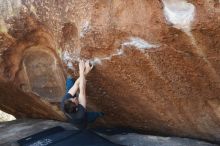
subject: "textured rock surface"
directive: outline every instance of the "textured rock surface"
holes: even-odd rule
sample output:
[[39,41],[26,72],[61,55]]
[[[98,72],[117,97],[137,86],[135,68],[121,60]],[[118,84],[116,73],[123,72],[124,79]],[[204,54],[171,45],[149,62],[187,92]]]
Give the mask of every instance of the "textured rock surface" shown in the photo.
[[33,118],[47,118],[59,120],[65,120],[64,115],[54,106],[53,106],[48,102],[44,100],[42,100],[39,96],[29,93],[24,93],[11,83],[3,81],[0,80],[0,89],[1,93],[0,96],[1,102],[0,106],[1,110],[6,111],[14,116],[19,119],[20,118],[32,117]]
[[[113,0],[107,1],[103,0],[61,1],[6,0],[1,2],[1,13],[0,30],[1,76],[5,79],[12,81],[19,88],[26,92],[33,92],[52,102],[57,102],[64,91],[64,75],[61,58],[65,66],[74,68],[78,58],[90,59],[96,66],[88,78],[88,94],[90,106],[94,109],[101,110],[106,113],[106,117],[100,124],[112,126],[125,126],[146,131],[157,132],[163,134],[201,138],[213,141],[220,141],[220,66],[220,40],[220,6],[219,1],[201,0],[197,1],[171,0],[154,1],[128,0]],[[33,116],[31,111],[26,111],[21,107],[24,116]],[[3,88],[9,93],[11,88]],[[17,103],[11,103],[15,108]],[[9,106],[5,104],[0,108]],[[34,115],[40,117],[41,113]],[[12,113],[17,117],[17,112]],[[6,112],[11,112],[5,108]]]

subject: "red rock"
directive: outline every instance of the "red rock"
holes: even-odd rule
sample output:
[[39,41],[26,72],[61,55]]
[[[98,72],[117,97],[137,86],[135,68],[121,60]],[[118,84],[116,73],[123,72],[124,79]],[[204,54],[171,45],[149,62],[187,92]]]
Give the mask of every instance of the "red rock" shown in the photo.
[[[5,24],[11,24],[7,32],[1,33],[4,40],[0,45],[1,51],[7,46],[8,50],[2,51],[1,76],[5,79],[14,82],[13,91],[5,82],[0,86],[7,87],[2,89],[6,95],[11,92],[11,97],[16,99],[17,88],[21,88],[26,92],[33,92],[52,102],[57,102],[64,93],[64,67],[68,61],[73,63],[73,67],[77,62],[77,58],[91,59],[96,66],[88,78],[88,94],[89,104],[93,109],[103,111],[107,116],[99,124],[111,126],[124,126],[148,132],[154,132],[171,135],[198,138],[214,141],[220,141],[220,117],[219,113],[220,103],[220,79],[219,52],[220,44],[219,9],[214,1],[209,3],[204,0],[190,2],[195,8],[195,17],[189,24],[190,32],[180,27],[182,22],[177,24],[173,21],[168,22],[164,14],[162,1],[137,1],[133,0],[121,1],[36,1],[22,0],[22,5],[10,5],[13,11],[24,10],[18,14],[5,11],[3,17]],[[42,112],[35,113],[32,109],[27,110],[20,106],[23,116],[19,116],[20,112],[13,112],[8,108],[4,108],[5,111],[11,113],[17,117],[42,117]],[[17,96],[17,103],[10,103],[1,97],[0,108],[7,107],[15,109],[30,97]],[[54,117],[49,114],[43,118],[61,119],[58,117]],[[60,58],[64,52],[72,58]],[[31,104],[35,105],[39,101],[34,99]],[[42,108],[48,108],[48,105],[39,104]],[[176,10],[181,9],[181,5],[176,5]],[[3,1],[1,10],[5,6]]]

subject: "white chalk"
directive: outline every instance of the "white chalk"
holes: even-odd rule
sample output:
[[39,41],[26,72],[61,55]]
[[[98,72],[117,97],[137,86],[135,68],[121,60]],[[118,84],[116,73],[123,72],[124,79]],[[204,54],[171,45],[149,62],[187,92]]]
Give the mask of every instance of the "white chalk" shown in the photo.
[[138,49],[143,52],[146,50],[144,49],[158,48],[159,46],[160,45],[151,44],[144,40],[140,38],[136,37],[131,37],[129,41],[123,43],[122,46],[134,46]]
[[84,21],[81,28],[80,37],[84,37],[84,36],[90,29],[90,23],[87,19],[86,21]]
[[166,18],[166,19],[169,23],[173,24],[174,27],[178,29],[181,29],[186,32],[191,30],[191,23],[193,22],[195,14],[195,6],[193,4],[189,3],[184,0],[162,0],[162,1],[164,5],[164,14]]
[[68,51],[64,51],[63,56],[62,58],[65,63],[66,63],[71,60],[72,60],[72,59],[69,52]]
[[[134,46],[143,53],[144,53],[146,49],[157,48],[161,46],[149,43],[146,41],[140,38],[136,37],[131,37],[130,40],[121,44],[121,48],[117,49],[116,52],[113,53],[107,56],[103,57],[95,57],[91,59],[89,59],[90,63],[95,66],[96,65],[101,65],[103,60],[111,61],[112,57],[117,56],[121,56],[125,53],[124,52],[125,47],[123,46]],[[64,51],[63,56],[63,61],[67,63],[67,67],[69,61],[73,61],[78,62],[79,56],[78,59],[74,58],[73,55],[71,55],[68,51]],[[72,66],[70,65],[69,65],[70,67]]]
[[124,50],[122,49],[117,49],[117,52],[111,56],[120,56],[124,54]]
[[94,65],[94,66],[99,64],[100,66],[102,63],[102,61],[106,60],[111,61],[112,57],[117,56],[122,56],[124,53],[124,49],[126,49],[122,46],[134,46],[143,53],[144,53],[145,49],[157,48],[160,47],[159,45],[151,44],[144,40],[137,37],[132,37],[131,36],[130,41],[129,41],[122,43],[121,48],[117,49],[118,50],[114,53],[109,55],[110,56],[102,57],[95,57],[95,58],[90,60],[91,64]]
[[72,62],[68,61],[67,65],[68,69],[75,70],[75,69]]
[[117,52],[105,57],[95,57],[95,58],[90,60],[90,63],[95,66],[95,65],[99,65],[97,64],[101,65],[102,63],[102,61],[106,60],[110,61],[111,60],[113,56],[119,56],[123,55],[124,52],[123,49],[118,49]]
[[94,66],[98,64],[102,64],[102,62],[100,58],[95,57],[95,58],[90,60],[90,63]]

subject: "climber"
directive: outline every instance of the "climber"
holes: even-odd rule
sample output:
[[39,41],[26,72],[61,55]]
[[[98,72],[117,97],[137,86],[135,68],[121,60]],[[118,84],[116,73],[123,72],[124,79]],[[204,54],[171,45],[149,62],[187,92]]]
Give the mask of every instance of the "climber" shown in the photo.
[[[87,123],[91,123],[95,121],[98,117],[100,117],[104,115],[102,112],[87,112],[86,109],[86,102],[87,104],[86,95],[86,80],[85,78],[88,73],[92,70],[93,66],[90,65],[88,60],[86,63],[84,61],[80,60],[79,67],[79,78],[74,82],[73,78],[70,76],[67,77],[66,86],[66,94],[63,98],[61,102],[61,107],[69,122],[70,122],[80,129],[82,129],[86,128],[87,124]],[[78,90],[79,88],[79,94],[77,98],[76,93]]]

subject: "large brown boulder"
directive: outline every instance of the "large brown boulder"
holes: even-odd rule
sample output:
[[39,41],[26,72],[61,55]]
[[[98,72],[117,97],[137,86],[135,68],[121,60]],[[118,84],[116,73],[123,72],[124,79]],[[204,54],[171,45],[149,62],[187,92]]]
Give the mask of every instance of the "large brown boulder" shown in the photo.
[[[0,108],[18,117],[22,117],[20,112],[13,112],[6,107],[15,108],[19,106],[24,117],[42,117],[42,112],[35,113],[21,105],[23,101],[30,100],[25,96],[16,96],[17,90],[23,90],[22,95],[30,92],[40,95],[40,99],[58,103],[65,91],[65,68],[68,67],[77,72],[76,65],[78,58],[89,59],[96,67],[88,77],[88,97],[90,107],[95,110],[100,110],[106,113],[105,118],[98,123],[109,126],[124,126],[147,132],[156,132],[162,134],[200,138],[213,141],[220,141],[220,58],[220,5],[218,1],[199,0],[201,1],[169,0],[156,1],[118,0],[104,1],[106,0],[80,1],[63,0],[55,1],[8,0],[0,2],[2,15],[0,23],[1,34],[0,39],[1,66],[0,71],[2,78],[7,81],[1,84],[5,94],[1,94],[0,101]],[[55,118],[49,114],[43,118],[57,119],[62,120],[59,116]],[[17,101],[24,100],[12,104],[8,101],[12,98]],[[13,86],[9,88],[8,82],[13,82]],[[42,105],[46,108],[51,105]],[[9,98],[8,92],[12,93]],[[36,100],[30,103],[35,104]]]

